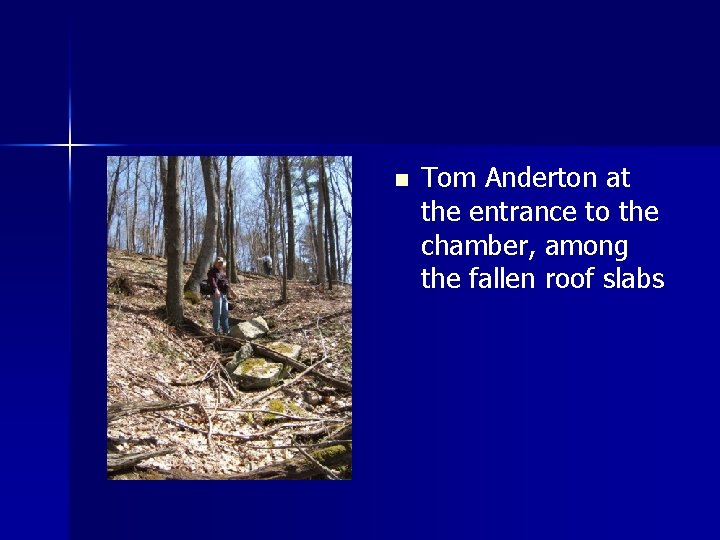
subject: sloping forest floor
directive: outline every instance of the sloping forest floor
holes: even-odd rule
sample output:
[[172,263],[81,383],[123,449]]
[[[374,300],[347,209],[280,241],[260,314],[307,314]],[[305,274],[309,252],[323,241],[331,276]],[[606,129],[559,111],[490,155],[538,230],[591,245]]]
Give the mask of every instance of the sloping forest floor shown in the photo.
[[[232,288],[237,296],[230,314],[230,324],[260,316],[267,320],[271,333],[252,344],[281,340],[303,346],[299,362],[280,385],[266,390],[243,391],[233,383],[224,367],[238,345],[225,338],[211,336],[211,301],[206,296],[195,303],[185,301],[185,316],[190,325],[177,329],[165,323],[166,260],[108,250],[107,335],[108,478],[118,479],[193,478],[351,478],[352,397],[350,391],[352,365],[351,286],[339,285],[330,291],[300,280],[288,281],[288,303],[280,304],[281,278],[245,273]],[[116,286],[118,277],[130,282],[133,290],[123,292]],[[184,266],[185,280],[189,276],[193,265]],[[342,454],[344,459],[325,459]]]

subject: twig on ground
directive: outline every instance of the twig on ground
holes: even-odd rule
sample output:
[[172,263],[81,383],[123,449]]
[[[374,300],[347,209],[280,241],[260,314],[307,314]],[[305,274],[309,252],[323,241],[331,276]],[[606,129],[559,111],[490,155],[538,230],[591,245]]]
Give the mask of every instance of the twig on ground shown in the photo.
[[338,480],[340,479],[335,472],[321,464],[321,463],[314,458],[301,447],[295,444],[295,448],[310,462],[326,475],[327,478],[333,480]]
[[121,454],[108,454],[107,459],[107,472],[115,472],[132,467],[147,459],[175,452],[177,448],[174,447],[150,452],[143,452],[123,455]]
[[206,420],[208,424],[207,437],[208,446],[211,451],[213,450],[212,431],[213,426],[211,418],[203,404],[200,404],[199,407],[203,412],[205,416]]
[[229,408],[218,408],[218,412],[245,413],[251,413],[270,414],[291,420],[302,421],[319,421],[340,423],[347,421],[344,419],[338,419],[314,417],[303,417],[291,415],[267,409],[251,409]]
[[185,382],[179,381],[170,381],[170,384],[174,386],[189,386],[202,383],[208,379],[212,376],[215,370],[214,364],[202,377],[189,381]]
[[[278,426],[269,430],[250,434],[240,434],[220,432],[212,432],[213,437],[221,437],[239,439],[246,441],[258,440],[267,438],[281,431],[286,429],[311,426],[320,423],[316,421],[302,425],[286,425]],[[208,431],[190,425],[183,422],[161,414],[161,418],[165,420],[169,423],[192,432],[208,436]],[[298,433],[295,435],[300,436],[306,435],[303,433]]]
[[310,448],[331,446],[341,444],[351,444],[353,440],[349,439],[347,440],[340,440],[322,441],[317,443],[301,445],[298,444],[277,446],[249,446],[249,448],[254,449],[280,449],[303,448]]

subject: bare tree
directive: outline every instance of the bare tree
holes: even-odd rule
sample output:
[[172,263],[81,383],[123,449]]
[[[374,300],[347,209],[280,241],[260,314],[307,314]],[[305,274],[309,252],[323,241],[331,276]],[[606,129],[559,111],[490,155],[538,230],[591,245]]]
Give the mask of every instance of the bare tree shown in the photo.
[[[330,185],[332,194],[335,230],[338,258],[338,273],[339,279],[346,281],[347,279],[350,261],[350,230],[352,222],[351,202],[352,192],[352,166],[351,157],[343,156],[339,159],[342,166],[339,173],[330,172]],[[341,239],[338,215],[337,203],[339,203],[344,217],[343,222],[344,224],[342,237],[344,240],[341,247]],[[343,193],[343,187],[350,200],[346,202]],[[337,176],[341,176],[344,180],[344,184],[341,183]]]
[[[161,189],[164,193],[165,185],[167,182],[167,169],[166,162],[164,156],[157,156],[158,163],[160,174],[159,174]],[[159,232],[160,224],[163,220],[164,206],[160,208],[160,214],[158,218],[157,225],[154,225],[154,229]],[[158,239],[159,240],[160,250],[157,254],[163,253],[165,245],[164,238],[164,234],[163,237]]]
[[265,254],[270,254],[273,259],[273,265],[275,265],[277,257],[276,256],[275,219],[275,206],[272,177],[272,165],[273,159],[269,157],[260,158],[261,173],[263,179],[264,187],[263,194],[264,198],[265,220],[265,247],[267,251]]
[[337,204],[338,196],[334,188],[334,185],[331,184],[332,216],[333,220],[334,238],[335,241],[334,246],[334,250],[336,254],[336,270],[334,266],[334,270],[336,273],[336,279],[342,280],[341,256],[340,243],[340,237],[338,223],[338,219]]
[[293,279],[295,272],[295,237],[293,207],[292,188],[292,183],[288,156],[282,157],[282,165],[285,184],[285,197],[286,209],[287,231],[287,249],[285,250],[287,258],[287,279]]
[[[330,290],[332,288],[333,281],[337,281],[336,248],[334,227],[328,185],[328,177],[327,172],[330,169],[321,164],[322,173],[319,187],[322,191],[324,196],[325,206],[326,239],[329,262],[327,269],[327,278]],[[324,156],[322,159],[324,162]]]
[[189,204],[190,210],[190,219],[189,232],[190,236],[189,245],[189,259],[193,259],[195,256],[196,242],[196,237],[195,208],[196,204],[195,195],[195,190],[196,176],[194,167],[195,159],[193,158],[189,158],[187,173],[189,177],[189,190],[190,200]]
[[352,158],[348,156],[342,156],[341,160],[345,174],[345,182],[346,188],[351,199],[352,197]]
[[226,167],[226,209],[225,213],[226,227],[227,260],[228,264],[228,276],[232,284],[238,282],[237,273],[235,233],[235,209],[234,194],[232,178],[232,170],[233,156],[227,156]]
[[130,229],[130,245],[133,252],[137,252],[136,239],[136,224],[138,209],[138,188],[140,172],[140,156],[136,156],[135,178],[134,183],[134,191],[133,206]]
[[188,216],[188,188],[187,161],[185,158],[182,162],[181,176],[183,184],[183,263],[187,264],[189,255]]
[[127,157],[128,164],[126,174],[126,180],[123,200],[124,202],[124,213],[125,235],[125,247],[127,253],[131,253],[130,222],[130,205],[129,198],[131,182],[130,157]]
[[111,187],[108,195],[107,214],[107,220],[106,243],[109,243],[109,239],[112,221],[115,211],[117,200],[117,188],[121,171],[122,173],[122,157],[118,157],[116,168],[112,176]]
[[317,157],[319,167],[318,194],[317,217],[317,230],[316,241],[317,263],[317,284],[324,287],[326,279],[326,272],[324,223],[325,213],[325,195],[323,186],[325,173],[324,160],[322,155]]
[[203,156],[200,158],[205,189],[207,208],[203,238],[200,250],[194,267],[191,275],[185,285],[184,289],[199,292],[200,282],[212,263],[215,247],[217,227],[217,199],[215,195],[215,183],[213,177],[212,162],[212,158],[207,156]]
[[316,273],[318,268],[317,257],[317,236],[313,204],[308,176],[308,169],[310,165],[309,158],[302,158],[302,166],[301,177],[306,197],[306,207],[308,214],[308,219],[310,226],[310,231],[312,243],[315,247],[312,252],[313,260]]
[[[286,245],[285,234],[285,219],[282,211],[280,211],[280,234],[282,251],[283,255],[282,262],[281,298],[281,303],[286,303],[288,298],[287,291],[288,267],[288,261],[287,254],[289,249]],[[284,168],[279,159],[278,160],[278,171],[276,191],[282,198],[282,176],[281,172]],[[280,208],[283,208],[280,203]]]
[[215,184],[217,203],[217,219],[218,225],[216,231],[216,249],[219,256],[228,257],[224,248],[223,235],[225,231],[223,224],[221,197],[221,177],[219,165],[219,157],[212,157],[213,168],[215,172]]
[[[182,261],[182,249],[179,182],[178,177],[178,156],[170,156],[167,163],[166,180],[163,184],[164,192],[164,223],[165,243],[167,251],[167,281],[166,304],[168,319],[171,324],[178,325],[182,323],[184,317],[183,310],[182,272],[183,268]],[[164,158],[160,157],[161,162],[164,162]]]
[[157,245],[158,247],[157,235],[159,227],[158,212],[158,207],[160,200],[161,191],[158,186],[162,184],[160,179],[163,174],[161,167],[164,167],[164,161],[156,157],[154,161],[153,172],[153,181],[149,189],[149,193],[150,206],[148,210],[149,214],[148,247],[149,254],[157,254]]

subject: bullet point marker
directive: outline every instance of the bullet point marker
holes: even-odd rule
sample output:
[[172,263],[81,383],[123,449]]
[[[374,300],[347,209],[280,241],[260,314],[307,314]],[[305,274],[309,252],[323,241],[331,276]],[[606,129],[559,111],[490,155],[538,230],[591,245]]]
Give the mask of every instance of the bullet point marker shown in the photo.
[[408,179],[409,175],[407,174],[396,174],[396,186],[399,187],[407,187],[408,185]]

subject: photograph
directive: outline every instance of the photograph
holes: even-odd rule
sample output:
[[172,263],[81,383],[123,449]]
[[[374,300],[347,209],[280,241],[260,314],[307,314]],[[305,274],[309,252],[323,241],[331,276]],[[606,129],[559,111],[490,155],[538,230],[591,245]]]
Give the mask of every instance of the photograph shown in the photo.
[[107,478],[116,480],[209,479],[312,479],[349,480],[352,473],[352,156],[107,156]]

